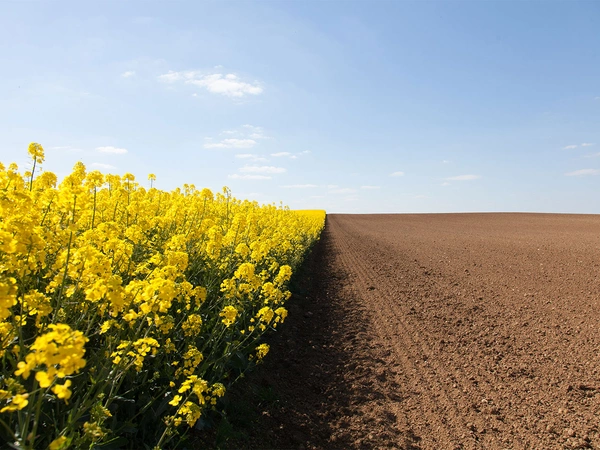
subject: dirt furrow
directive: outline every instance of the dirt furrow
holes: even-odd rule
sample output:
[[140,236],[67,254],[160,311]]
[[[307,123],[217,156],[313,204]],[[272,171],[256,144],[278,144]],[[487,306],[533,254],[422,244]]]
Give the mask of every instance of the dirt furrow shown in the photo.
[[351,233],[341,227],[335,219],[330,222],[335,245],[340,249],[340,259],[345,269],[350,275],[356,292],[373,313],[372,318],[372,325],[377,334],[378,341],[382,342],[392,350],[390,362],[402,375],[398,381],[405,399],[402,405],[392,404],[388,406],[396,410],[406,410],[406,405],[411,404],[411,409],[418,413],[406,419],[417,436],[427,436],[422,444],[440,448],[450,448],[456,443],[454,431],[446,419],[446,412],[456,408],[445,392],[440,392],[436,378],[436,373],[432,374],[428,367],[419,367],[419,362],[428,361],[427,350],[413,338],[411,329],[399,319],[396,309],[390,306],[389,301],[392,294],[388,280],[379,280],[374,269],[379,268],[378,264],[373,264],[371,253],[361,245],[360,234]]
[[[421,393],[418,408],[406,401],[408,419],[425,448],[579,448],[592,447],[597,436],[595,415],[598,410],[598,346],[597,325],[584,311],[597,317],[598,281],[596,270],[598,260],[598,236],[590,232],[590,227],[600,231],[600,220],[579,222],[574,216],[515,215],[511,217],[441,215],[407,217],[329,216],[334,242],[339,241],[343,261],[353,278],[362,301],[371,308],[378,333],[383,341],[392,342],[395,355],[413,375],[409,384]],[[587,392],[585,400],[570,393],[575,390]],[[547,283],[539,284],[540,271]],[[553,333],[556,329],[565,330],[568,334]]]
[[[463,393],[468,391],[479,391],[477,396],[491,404],[493,395],[474,386],[469,375],[460,367],[453,369],[444,365],[435,354],[440,348],[431,337],[423,337],[412,319],[414,310],[405,311],[406,299],[401,292],[412,294],[410,283],[402,282],[412,273],[420,273],[422,266],[415,267],[414,262],[403,259],[403,255],[392,251],[381,244],[376,253],[365,247],[365,241],[372,245],[374,240],[366,240],[359,229],[336,230],[337,225],[334,219],[331,224],[334,236],[338,237],[342,256],[346,270],[355,275],[355,284],[363,299],[378,316],[374,318],[374,325],[380,339],[391,344],[396,361],[409,377],[406,386],[410,386],[414,404],[409,409],[414,410],[410,419],[415,433],[423,438],[422,445],[428,448],[480,448],[483,444],[481,437],[473,431],[489,429],[489,421],[483,421],[473,415],[471,406]],[[392,273],[384,267],[395,267]],[[419,289],[423,294],[424,286],[420,284]],[[494,431],[500,431],[496,425]]]

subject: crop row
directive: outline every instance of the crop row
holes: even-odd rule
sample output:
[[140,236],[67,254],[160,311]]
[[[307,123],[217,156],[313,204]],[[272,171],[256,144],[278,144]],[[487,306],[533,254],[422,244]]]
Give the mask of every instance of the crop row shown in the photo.
[[286,208],[235,199],[226,187],[220,194],[188,185],[170,192],[140,186],[133,175],[104,175],[79,163],[60,183],[52,172],[37,174],[45,154],[39,143],[28,146],[33,168],[21,174],[16,165],[0,166],[0,440],[16,448],[36,449],[99,448],[160,448],[178,443],[208,407],[213,407],[234,378],[264,357],[269,349],[260,337],[286,320],[289,277],[322,231],[325,211],[292,211]]

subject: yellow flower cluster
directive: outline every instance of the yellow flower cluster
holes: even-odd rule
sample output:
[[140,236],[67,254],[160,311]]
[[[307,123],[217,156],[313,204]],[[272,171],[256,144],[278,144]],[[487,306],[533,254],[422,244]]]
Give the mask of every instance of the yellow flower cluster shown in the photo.
[[117,350],[111,354],[112,361],[115,365],[119,365],[124,361],[126,366],[133,365],[136,371],[141,371],[145,357],[150,353],[155,356],[160,345],[156,339],[150,338],[141,338],[132,343],[128,341],[123,341],[117,346]]
[[88,172],[82,163],[77,163],[72,172],[59,183],[54,173],[38,171],[45,158],[42,146],[33,142],[28,149],[32,161],[31,170],[21,173],[16,165],[0,166],[0,416],[0,440],[25,448],[81,448],[110,442],[126,430],[139,430],[136,435],[126,435],[132,446],[161,446],[177,435],[178,424],[194,425],[206,407],[212,407],[225,392],[225,386],[250,364],[258,363],[270,349],[259,341],[263,333],[283,322],[288,314],[284,305],[290,294],[287,287],[293,272],[320,234],[325,222],[325,211],[292,211],[286,208],[235,199],[226,187],[218,194],[189,184],[168,193],[155,188],[156,175],[149,175],[149,188],[139,185],[133,175],[104,175],[97,171]]

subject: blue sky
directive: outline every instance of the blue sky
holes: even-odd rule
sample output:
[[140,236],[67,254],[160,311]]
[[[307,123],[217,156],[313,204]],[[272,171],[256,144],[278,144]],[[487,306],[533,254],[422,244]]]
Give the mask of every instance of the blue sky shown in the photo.
[[4,1],[0,2],[0,161],[28,168],[26,148],[30,141],[40,142],[46,150],[45,169],[64,177],[78,160],[89,168],[114,173],[132,172],[144,186],[149,173],[157,174],[156,186],[167,191],[187,183],[216,190],[228,185],[236,197],[332,212],[411,212],[522,211],[600,213],[600,2],[500,1],[181,1]]

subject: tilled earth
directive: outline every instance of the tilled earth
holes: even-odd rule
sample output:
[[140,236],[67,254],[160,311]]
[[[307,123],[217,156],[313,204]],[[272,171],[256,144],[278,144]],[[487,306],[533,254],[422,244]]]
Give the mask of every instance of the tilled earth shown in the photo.
[[272,350],[263,366],[253,376],[253,382],[274,393],[278,401],[256,401],[259,417],[248,427],[245,445],[250,448],[397,449],[537,449],[600,448],[600,215],[490,214],[329,215],[322,238],[305,266],[304,285],[289,302],[290,317],[271,343]]

